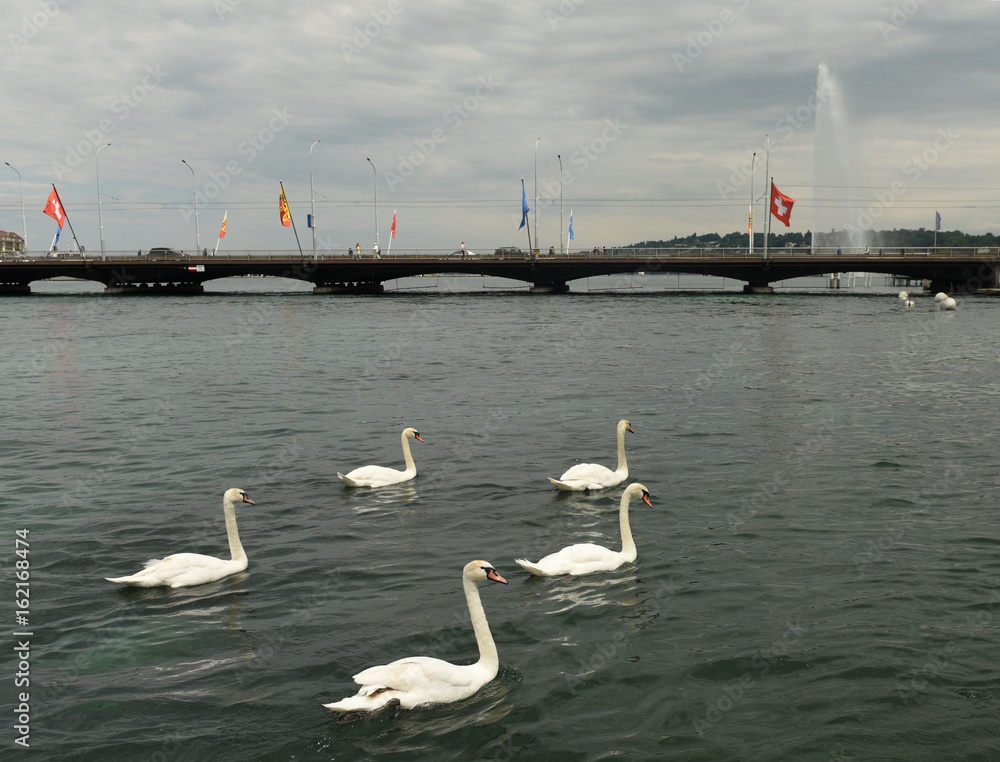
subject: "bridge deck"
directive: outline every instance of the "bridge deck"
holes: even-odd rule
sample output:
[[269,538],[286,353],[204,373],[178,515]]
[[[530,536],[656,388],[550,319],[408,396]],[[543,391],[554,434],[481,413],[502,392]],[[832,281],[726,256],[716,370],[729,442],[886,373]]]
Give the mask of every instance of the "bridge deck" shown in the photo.
[[640,271],[705,274],[745,281],[749,290],[766,290],[770,284],[793,278],[837,272],[875,272],[931,281],[935,289],[952,292],[973,291],[996,285],[1000,252],[990,250],[950,249],[904,252],[854,252],[781,250],[769,252],[768,258],[741,250],[699,249],[673,250],[654,249],[642,250],[630,249],[560,255],[494,254],[461,256],[438,252],[400,252],[378,258],[321,253],[316,256],[294,252],[234,252],[197,256],[176,253],[151,256],[117,252],[95,257],[90,254],[24,255],[5,254],[0,261],[0,293],[29,293],[31,282],[60,276],[103,282],[109,293],[200,292],[204,281],[243,275],[284,277],[313,282],[318,292],[353,291],[379,292],[384,281],[427,274],[476,274],[502,277],[529,283],[537,290],[566,291],[570,281],[588,277]]

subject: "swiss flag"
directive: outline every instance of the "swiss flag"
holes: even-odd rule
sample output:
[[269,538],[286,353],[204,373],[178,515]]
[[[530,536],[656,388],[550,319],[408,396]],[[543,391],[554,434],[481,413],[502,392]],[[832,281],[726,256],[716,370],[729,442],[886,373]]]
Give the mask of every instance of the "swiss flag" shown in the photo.
[[61,230],[66,217],[64,209],[54,185],[43,211],[43,212],[56,220]]
[[786,227],[790,226],[790,216],[795,200],[789,196],[780,192],[776,187],[772,181],[771,205],[770,212],[782,222]]

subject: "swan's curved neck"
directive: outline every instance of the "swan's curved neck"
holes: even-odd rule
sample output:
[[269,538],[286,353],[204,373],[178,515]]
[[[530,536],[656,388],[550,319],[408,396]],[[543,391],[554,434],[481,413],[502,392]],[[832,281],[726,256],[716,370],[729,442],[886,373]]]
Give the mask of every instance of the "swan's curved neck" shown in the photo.
[[622,541],[622,554],[630,561],[634,561],[637,556],[637,551],[630,528],[629,517],[629,508],[630,498],[627,492],[622,495],[620,506],[620,530]]
[[481,601],[477,583],[470,579],[464,578],[463,583],[468,606],[480,654],[478,666],[488,668],[495,678],[499,665],[498,653],[485,614]]
[[240,541],[236,520],[234,504],[226,501],[224,507],[226,526],[232,560],[237,561],[241,561],[246,560],[246,555]]
[[416,467],[411,452],[409,438],[404,435],[402,437],[402,446],[405,464],[407,472],[416,472]]
[[626,428],[619,428],[617,436],[618,463],[617,472],[623,472],[627,473],[628,466],[626,461],[625,438]]

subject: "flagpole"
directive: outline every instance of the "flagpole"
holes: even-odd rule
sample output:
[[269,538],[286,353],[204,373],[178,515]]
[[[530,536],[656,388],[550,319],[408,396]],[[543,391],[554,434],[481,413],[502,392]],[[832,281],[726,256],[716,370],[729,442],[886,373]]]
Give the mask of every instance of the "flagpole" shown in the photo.
[[[532,257],[532,247],[530,226],[530,222],[528,222],[527,215],[522,211],[524,224],[525,223],[528,241],[528,245],[529,249],[528,258],[531,259]],[[525,196],[525,190],[524,181],[522,177],[522,200]]]
[[766,197],[765,212],[766,220],[763,259],[768,259],[768,253],[771,216],[771,190],[773,187],[773,180],[769,174],[769,135],[765,134],[766,148],[766,154],[765,177],[771,183],[766,190],[765,199]]
[[224,215],[223,228],[220,228],[220,235],[217,241],[216,247],[213,251],[213,255],[217,254],[220,243],[221,243],[222,231],[226,223],[228,213],[227,209]]
[[[295,225],[293,216],[291,215],[290,204],[288,204],[289,219],[295,235],[298,248],[300,252],[300,256],[304,256]],[[286,200],[287,205],[287,197],[285,194],[282,181],[279,180],[282,195]]]
[[754,248],[753,219],[753,203],[754,197],[753,193],[754,167],[756,153],[754,152],[752,156],[751,173],[750,199],[749,218],[748,226],[749,228],[749,247],[748,254],[752,257]]

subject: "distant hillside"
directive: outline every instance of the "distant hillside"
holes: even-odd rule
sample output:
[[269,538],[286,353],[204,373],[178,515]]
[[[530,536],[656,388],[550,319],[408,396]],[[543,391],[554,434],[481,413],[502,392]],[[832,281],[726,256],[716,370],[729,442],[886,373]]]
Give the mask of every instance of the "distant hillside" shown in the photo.
[[[666,240],[638,242],[622,248],[715,247],[720,248],[748,248],[749,238],[747,233],[732,232],[724,235],[716,233],[698,234]],[[875,248],[903,248],[930,247],[934,245],[934,231],[920,228],[915,230],[903,229],[868,231],[866,245]],[[992,233],[972,235],[959,231],[937,231],[937,247],[997,247],[1000,243],[1000,237]],[[771,233],[768,243],[769,248],[782,248],[788,245],[808,248],[812,241],[811,232],[801,233]],[[764,248],[764,234],[755,232],[754,239],[755,248]],[[824,239],[837,237],[835,233],[823,234]],[[849,241],[849,235],[844,232],[843,241]]]

